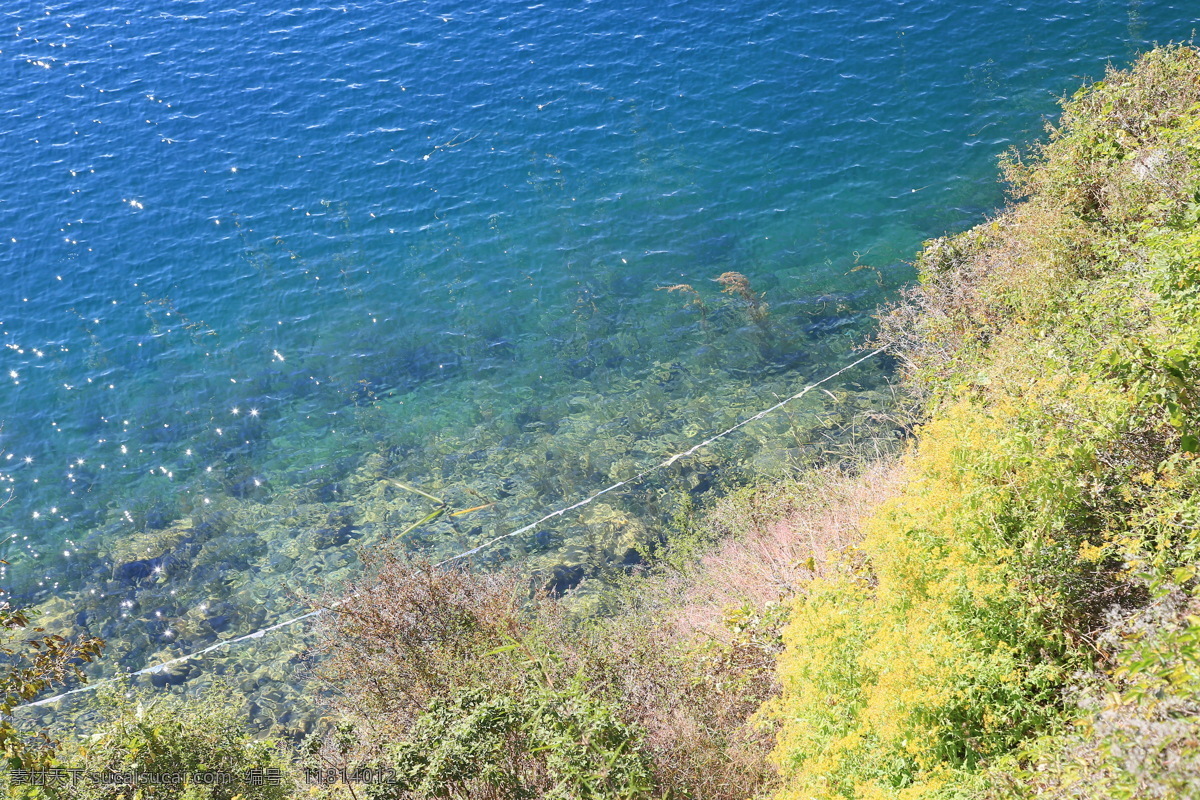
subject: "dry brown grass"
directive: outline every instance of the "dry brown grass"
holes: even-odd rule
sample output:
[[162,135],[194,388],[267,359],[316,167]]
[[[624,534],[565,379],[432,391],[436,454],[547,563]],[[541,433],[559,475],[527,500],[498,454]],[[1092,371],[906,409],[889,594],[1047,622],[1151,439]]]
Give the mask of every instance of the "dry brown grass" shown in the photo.
[[899,360],[905,387],[916,396],[923,396],[931,385],[942,383],[956,368],[1002,337],[1019,337],[1071,298],[1070,287],[1085,276],[1080,270],[1099,261],[1094,251],[1095,231],[1089,223],[1051,203],[1036,200],[1006,210],[987,223],[956,236],[927,241],[916,263],[922,283],[905,291],[900,301],[881,313],[877,344],[891,344],[891,354]]
[[822,574],[861,540],[863,523],[880,504],[897,492],[903,476],[898,460],[879,460],[853,476],[831,469],[808,474],[800,479],[756,487],[724,498],[701,522],[701,538],[717,537],[717,544],[696,561],[641,580],[626,593],[631,606],[597,625],[610,685],[615,686],[628,713],[646,732],[646,742],[663,785],[677,796],[721,800],[749,797],[772,786],[775,776],[766,758],[773,744],[773,731],[753,722],[756,710],[778,691],[774,671],[789,599],[803,592],[806,582]]
[[870,463],[860,474],[848,475],[833,470],[817,471],[793,482],[764,486],[722,499],[703,524],[715,529],[721,540],[692,570],[666,578],[657,589],[669,615],[667,620],[682,637],[728,638],[727,628],[722,623],[730,610],[745,606],[763,608],[801,594],[807,581],[824,574],[829,564],[860,541],[862,524],[884,500],[897,493],[903,476],[899,462],[892,458]]
[[[462,568],[442,569],[381,550],[363,554],[369,571],[338,601],[325,604],[332,611],[319,618],[320,649],[326,656],[317,673],[332,690],[334,709],[360,726],[366,741],[398,740],[433,698],[450,696],[479,681],[470,672],[486,659],[482,655],[527,632],[522,609],[529,601],[528,582],[513,570],[480,574]],[[492,676],[501,684],[519,679],[499,672]]]

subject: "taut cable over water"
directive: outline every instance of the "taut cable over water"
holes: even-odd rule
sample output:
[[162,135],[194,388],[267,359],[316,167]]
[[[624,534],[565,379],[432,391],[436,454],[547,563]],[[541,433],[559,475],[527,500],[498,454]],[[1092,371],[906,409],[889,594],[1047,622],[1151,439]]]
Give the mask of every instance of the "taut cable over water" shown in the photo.
[[[754,421],[761,419],[857,366],[887,350],[890,344],[885,344],[775,404],[694,445],[687,450],[673,455],[646,468],[630,478],[611,484],[580,501],[547,514],[533,522],[513,531],[493,538],[475,547],[436,563],[437,568],[471,556],[491,547],[501,541],[524,534],[550,520],[586,506],[604,495],[623,487],[637,483],[648,475],[694,454],[705,447]],[[126,677],[156,674],[170,666],[203,656],[219,649],[262,638],[267,634],[320,615],[340,604],[336,603],[328,608],[321,608],[302,614],[242,636],[219,642],[197,651],[117,677],[85,685],[42,700],[26,704],[20,707],[33,707],[53,703],[72,695],[94,690]]]

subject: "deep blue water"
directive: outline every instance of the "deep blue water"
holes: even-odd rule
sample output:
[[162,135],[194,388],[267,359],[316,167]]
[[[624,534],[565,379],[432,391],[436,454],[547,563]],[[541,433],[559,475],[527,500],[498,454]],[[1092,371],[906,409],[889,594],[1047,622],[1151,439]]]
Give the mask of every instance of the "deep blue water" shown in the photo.
[[[1096,2],[990,3],[976,10],[955,2],[657,3],[366,2],[292,7],[280,2],[13,3],[0,14],[0,465],[13,498],[0,513],[4,586],[48,608],[51,619],[114,641],[109,661],[138,667],[150,657],[245,632],[294,606],[278,585],[316,586],[354,571],[353,543],[387,542],[428,510],[419,496],[383,485],[392,477],[446,496],[457,507],[498,504],[416,532],[407,546],[451,553],[587,494],[762,407],[844,362],[869,329],[871,310],[912,276],[906,260],[925,238],[970,226],[1003,201],[994,161],[1005,148],[1038,137],[1059,96],[1153,44],[1190,38],[1198,14],[1191,3]],[[709,485],[730,459],[750,471],[781,469],[813,439],[812,422],[881,401],[881,375],[862,373],[799,414],[715,453],[705,467],[678,473],[659,488],[508,548],[500,555],[553,562],[621,555],[620,529],[652,525],[670,492]],[[766,323],[711,279],[738,271],[770,308]]]

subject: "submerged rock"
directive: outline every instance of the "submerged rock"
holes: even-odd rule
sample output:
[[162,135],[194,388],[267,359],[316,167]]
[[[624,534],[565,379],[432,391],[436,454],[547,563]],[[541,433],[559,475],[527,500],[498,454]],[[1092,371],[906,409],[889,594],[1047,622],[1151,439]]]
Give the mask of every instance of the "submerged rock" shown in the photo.
[[[196,669],[193,658],[167,664],[152,669],[149,675],[152,685],[159,688],[183,684]],[[177,656],[163,652],[151,657],[151,661],[160,664]]]
[[323,527],[314,531],[314,546],[320,549],[332,547],[341,547],[350,543],[359,533],[359,526],[351,524],[346,524],[336,528]]
[[572,589],[580,583],[585,577],[585,568],[581,565],[559,565],[553,568],[542,587],[552,595],[559,596]]
[[141,559],[115,566],[113,573],[115,578],[124,582],[137,583],[152,578],[156,579],[166,573],[168,569],[176,563],[176,558],[171,552],[156,557]]

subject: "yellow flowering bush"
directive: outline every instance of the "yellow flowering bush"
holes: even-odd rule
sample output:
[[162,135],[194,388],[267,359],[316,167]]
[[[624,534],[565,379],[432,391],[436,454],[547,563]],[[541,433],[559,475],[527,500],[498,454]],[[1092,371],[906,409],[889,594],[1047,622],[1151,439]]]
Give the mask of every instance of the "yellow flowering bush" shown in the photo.
[[[862,544],[831,573],[812,581],[795,602],[778,667],[783,693],[761,713],[778,727],[774,758],[784,781],[779,798],[880,798],[1024,796],[1044,789],[1063,797],[1137,797],[1141,772],[1200,791],[1200,777],[1156,760],[1197,748],[1200,708],[1186,705],[1199,689],[1200,629],[1197,571],[1200,512],[1200,202],[1200,53],[1190,46],[1151,51],[1129,72],[1115,72],[1070,99],[1048,143],[1007,160],[1006,173],[1024,199],[972,232],[928,243],[918,262],[923,283],[883,323],[883,336],[895,342],[909,385],[927,404],[927,420],[907,458],[904,490],[867,523]],[[1133,723],[1162,713],[1164,692],[1196,718],[1130,767]],[[1075,793],[1091,776],[1106,788],[1096,794]]]

